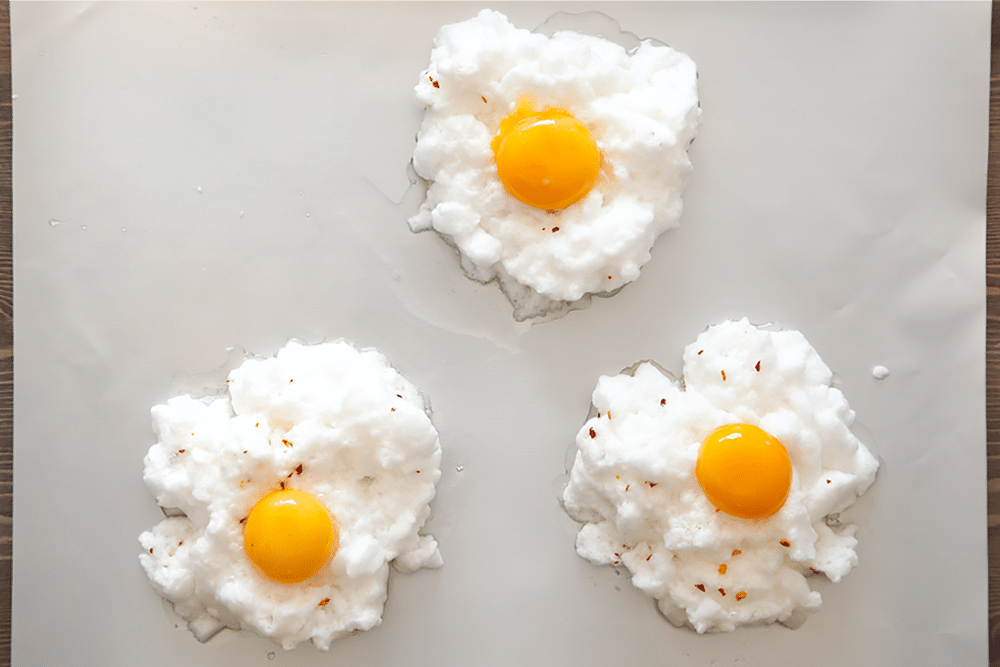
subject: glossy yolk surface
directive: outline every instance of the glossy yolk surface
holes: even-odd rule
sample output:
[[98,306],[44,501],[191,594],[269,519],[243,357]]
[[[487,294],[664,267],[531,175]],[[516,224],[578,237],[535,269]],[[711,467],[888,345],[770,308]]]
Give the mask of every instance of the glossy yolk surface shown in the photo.
[[564,110],[551,108],[536,112],[532,100],[525,98],[520,101],[514,113],[501,121],[499,134],[491,141],[499,178],[510,194],[528,205],[547,210],[562,209],[582,199],[592,188],[600,171],[601,158],[599,149],[589,130],[579,121]]
[[339,540],[339,533],[324,505],[309,494],[299,490],[283,489],[272,492],[256,503],[245,522],[244,547],[251,561],[270,579],[284,583],[297,583],[310,577],[322,567],[336,550]]
[[700,450],[696,466],[696,476],[708,499],[722,511],[738,517],[750,519],[767,517],[778,511],[784,503],[791,485],[792,466],[785,448],[777,439],[755,426],[747,424],[731,424],[718,429],[706,438]]

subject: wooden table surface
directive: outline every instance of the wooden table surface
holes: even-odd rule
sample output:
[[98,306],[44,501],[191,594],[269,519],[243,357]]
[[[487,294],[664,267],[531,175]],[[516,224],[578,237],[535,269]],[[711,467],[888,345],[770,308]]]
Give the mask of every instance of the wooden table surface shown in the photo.
[[[10,666],[12,553],[13,386],[12,154],[12,106],[9,3],[0,2],[0,667]],[[986,268],[987,320],[986,343],[986,409],[987,439],[986,446],[988,486],[989,585],[990,666],[1000,667],[1000,217],[1000,69],[1000,0],[993,0],[990,97],[990,138],[987,195]]]

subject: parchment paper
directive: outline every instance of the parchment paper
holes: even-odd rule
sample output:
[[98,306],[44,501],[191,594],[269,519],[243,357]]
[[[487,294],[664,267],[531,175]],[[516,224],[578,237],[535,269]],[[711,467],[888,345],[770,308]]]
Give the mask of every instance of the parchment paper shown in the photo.
[[[681,226],[661,236],[637,283],[552,323],[516,324],[499,289],[466,280],[452,251],[434,234],[411,235],[405,221],[420,201],[406,171],[422,115],[411,94],[440,25],[472,17],[483,4],[213,4],[195,0],[173,3],[13,3],[15,350],[14,665],[611,665],[985,665],[987,648],[984,378],[984,247],[990,24],[990,3],[523,3],[494,5],[521,27],[534,28],[558,11],[601,10],[640,37],[654,37],[690,55],[698,65],[703,114]],[[291,337],[310,342],[341,338],[379,349],[430,398],[446,456],[429,530],[442,543],[443,569],[392,576],[383,625],[320,653],[307,643],[289,654],[262,638],[227,631],[200,645],[149,586],[139,565],[137,535],[162,518],[141,480],[143,456],[153,441],[148,409],[178,393],[214,389],[245,352],[270,356]],[[838,585],[815,582],[824,606],[795,631],[777,626],[706,637],[669,625],[620,570],[593,567],[573,552],[575,529],[557,503],[569,452],[598,378],[650,357],[677,374],[683,347],[709,324],[741,316],[802,331],[826,361],[858,416],[857,432],[882,461],[879,479],[846,518],[858,524],[860,566]],[[882,382],[871,375],[878,363],[892,371]]]

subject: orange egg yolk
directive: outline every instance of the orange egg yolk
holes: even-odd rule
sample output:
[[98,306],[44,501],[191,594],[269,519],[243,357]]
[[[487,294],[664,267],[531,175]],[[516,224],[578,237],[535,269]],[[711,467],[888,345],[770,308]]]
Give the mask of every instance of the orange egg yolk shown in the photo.
[[589,130],[565,110],[554,108],[537,111],[529,98],[520,101],[515,112],[501,121],[499,134],[493,140],[491,146],[494,153],[499,177],[508,192],[520,201],[537,208],[551,210],[566,208],[584,197],[595,184],[601,164],[600,151]]
[[263,574],[273,580],[283,583],[296,583],[311,577],[327,562],[338,546],[339,532],[324,505],[311,495],[300,490],[284,489],[272,492],[256,503],[245,522],[244,545],[247,555]]
[[787,451],[777,439],[755,426],[747,424],[732,424],[719,428],[706,438],[700,450],[696,466],[696,476],[708,499],[719,509],[733,516],[749,519],[763,518],[772,515],[783,506],[791,485],[792,467]]

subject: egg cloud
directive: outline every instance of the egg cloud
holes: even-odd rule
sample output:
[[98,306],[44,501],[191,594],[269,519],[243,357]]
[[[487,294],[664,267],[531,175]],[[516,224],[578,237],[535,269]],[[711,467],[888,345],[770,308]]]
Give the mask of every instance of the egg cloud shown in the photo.
[[484,9],[473,19],[442,27],[434,42],[429,66],[420,76],[414,94],[425,112],[413,156],[413,168],[428,184],[426,198],[408,224],[416,232],[433,229],[458,250],[463,269],[471,279],[483,282],[496,280],[512,302],[516,320],[540,317],[588,300],[591,294],[608,294],[637,279],[659,234],[680,224],[683,191],[692,167],[686,151],[696,133],[699,114],[696,66],[689,57],[669,47],[645,39],[632,51],[605,39],[562,30],[549,37],[514,27],[502,13]]
[[140,537],[140,562],[154,589],[174,606],[196,637],[205,641],[223,628],[250,630],[290,649],[308,639],[323,651],[338,637],[379,626],[386,598],[390,563],[403,573],[443,563],[436,539],[419,533],[428,517],[440,471],[441,448],[421,393],[375,350],[359,350],[344,340],[309,346],[292,341],[271,358],[250,358],[228,375],[226,395],[202,400],[181,395],[151,409],[157,440],[145,456],[144,482],[169,516]]
[[[809,587],[809,577],[823,576],[837,583],[858,564],[856,526],[841,524],[838,516],[874,483],[878,461],[849,429],[856,416],[839,390],[832,387],[832,373],[799,331],[764,331],[744,319],[713,326],[684,350],[684,375],[680,382],[648,361],[637,365],[632,373],[601,377],[593,394],[593,415],[576,436],[577,452],[562,499],[567,513],[582,524],[575,541],[578,554],[594,563],[627,567],[634,585],[651,596],[669,621],[704,632],[731,631],[740,625],[782,622],[792,626],[820,607],[821,595]],[[728,452],[712,448],[737,442]],[[736,462],[727,470],[726,457]]]

